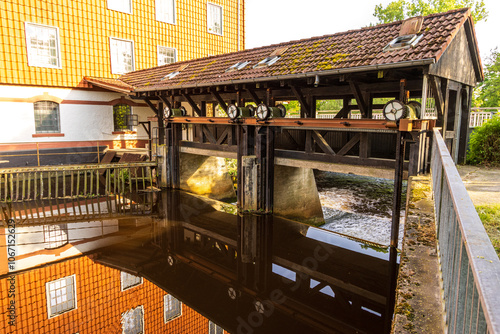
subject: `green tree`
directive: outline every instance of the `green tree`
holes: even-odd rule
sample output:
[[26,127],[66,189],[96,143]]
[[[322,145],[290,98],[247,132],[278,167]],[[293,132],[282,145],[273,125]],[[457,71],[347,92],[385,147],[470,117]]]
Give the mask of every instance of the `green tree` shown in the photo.
[[478,85],[474,93],[474,105],[478,107],[500,107],[500,53],[498,49],[494,49],[486,60],[484,69],[485,77],[484,81]]
[[477,23],[482,20],[486,21],[488,14],[485,7],[484,0],[394,0],[385,7],[380,4],[375,6],[374,15],[379,21],[379,23],[387,23],[411,17],[422,15],[428,15],[434,13],[445,12],[454,9],[467,7],[471,8],[473,21]]

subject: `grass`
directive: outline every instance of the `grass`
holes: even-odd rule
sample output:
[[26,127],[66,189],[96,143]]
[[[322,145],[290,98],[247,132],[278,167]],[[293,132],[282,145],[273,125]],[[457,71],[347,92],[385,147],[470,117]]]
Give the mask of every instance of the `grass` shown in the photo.
[[476,209],[481,220],[498,256],[500,257],[500,203],[495,205],[484,205],[476,206]]

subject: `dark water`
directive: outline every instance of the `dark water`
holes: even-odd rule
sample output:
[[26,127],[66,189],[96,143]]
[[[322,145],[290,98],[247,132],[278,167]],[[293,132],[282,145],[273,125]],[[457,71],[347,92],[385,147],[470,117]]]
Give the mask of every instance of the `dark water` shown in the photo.
[[[15,298],[2,291],[2,333],[27,333],[34,329],[39,333],[65,332],[69,333],[124,332],[218,333],[223,329],[231,333],[387,333],[392,315],[390,299],[397,267],[395,254],[344,238],[332,232],[268,215],[237,215],[216,210],[216,203],[178,191],[166,191],[136,197],[133,201],[120,198],[95,199],[92,203],[50,203],[38,204],[37,210],[51,213],[39,215],[28,204],[4,206],[2,212],[6,229],[1,253],[7,253],[12,234],[15,240],[14,255],[2,262],[0,283],[3,289],[11,285],[12,273],[16,275]],[[134,280],[134,276],[142,277],[142,286],[119,290],[125,279]],[[167,309],[182,304],[182,312],[171,319],[167,317]],[[14,313],[8,309],[12,299],[15,305]],[[120,276],[119,271],[135,275],[126,277]],[[14,324],[9,324],[9,314],[14,316]],[[8,272],[10,259],[14,265]],[[14,218],[9,227],[8,217]],[[37,282],[30,281],[30,277],[36,277]],[[59,290],[53,293],[56,282]]]

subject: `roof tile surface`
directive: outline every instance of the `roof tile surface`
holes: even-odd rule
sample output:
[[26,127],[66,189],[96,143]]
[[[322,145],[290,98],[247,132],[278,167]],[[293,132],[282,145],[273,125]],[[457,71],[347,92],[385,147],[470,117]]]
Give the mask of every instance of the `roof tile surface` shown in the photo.
[[[270,77],[303,74],[338,69],[348,69],[358,67],[398,63],[398,62],[422,60],[432,58],[438,60],[466,20],[470,17],[470,9],[458,9],[444,13],[434,14],[424,17],[421,40],[412,48],[394,50],[383,52],[384,47],[395,38],[399,36],[399,31],[403,21],[394,22],[335,34],[294,41],[193,60],[180,63],[176,63],[128,73],[119,78],[124,87],[134,86],[136,91],[145,91],[169,89],[191,86],[208,86],[222,82],[249,80]],[[279,48],[286,48],[277,62],[270,66],[254,68],[257,63],[274,53]],[[225,72],[229,67],[243,60],[252,62],[240,70]],[[178,70],[184,64],[190,64],[174,78],[161,80],[168,74]]]

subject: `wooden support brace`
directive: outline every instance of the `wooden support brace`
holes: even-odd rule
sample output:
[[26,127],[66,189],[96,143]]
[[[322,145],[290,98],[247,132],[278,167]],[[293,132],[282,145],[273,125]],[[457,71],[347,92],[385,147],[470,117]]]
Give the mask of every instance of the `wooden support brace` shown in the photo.
[[345,98],[343,100],[343,106],[341,110],[336,114],[334,118],[347,118],[349,113],[351,110],[351,99]]
[[216,145],[221,145],[228,136],[231,129],[231,127],[229,126],[225,128],[223,132],[219,138],[216,143]]
[[360,140],[360,134],[358,133],[348,141],[345,146],[340,149],[337,153],[337,155],[342,156],[343,156],[349,152],[349,150],[353,148],[355,144],[359,142]]
[[247,88],[247,90],[251,96],[255,104],[259,105],[261,102],[261,100],[255,92],[255,91],[249,88]]
[[216,144],[217,142],[217,141],[210,130],[208,129],[207,125],[202,124],[201,127],[202,125],[203,132],[208,140],[211,144]]
[[368,114],[368,109],[366,101],[364,99],[358,84],[357,83],[353,81],[349,81],[349,84],[352,92],[356,100],[363,118],[366,118]]
[[436,103],[436,108],[437,106],[438,112],[442,115],[444,115],[445,101],[445,99],[443,93],[441,89],[441,85],[438,78],[434,76],[429,76],[429,80],[431,84],[431,88],[433,91]]
[[310,117],[311,115],[310,111],[311,109],[303,95],[299,87],[291,86],[291,88],[292,92],[299,102],[301,106],[301,110],[302,109],[305,111],[306,115]]
[[314,130],[311,133],[312,137],[324,153],[334,156],[336,154],[335,153],[324,138],[318,131]]
[[146,99],[143,100],[148,104],[148,105],[154,112],[157,116],[161,116],[160,115],[158,108],[151,102],[151,100],[146,98]]
[[195,113],[199,116],[203,115],[200,109],[196,103],[193,100],[187,93],[183,93],[182,95],[188,102],[192,108]]
[[226,104],[218,92],[214,91],[212,91],[212,94],[216,99],[221,107],[226,113],[227,115],[227,110],[228,108]]

